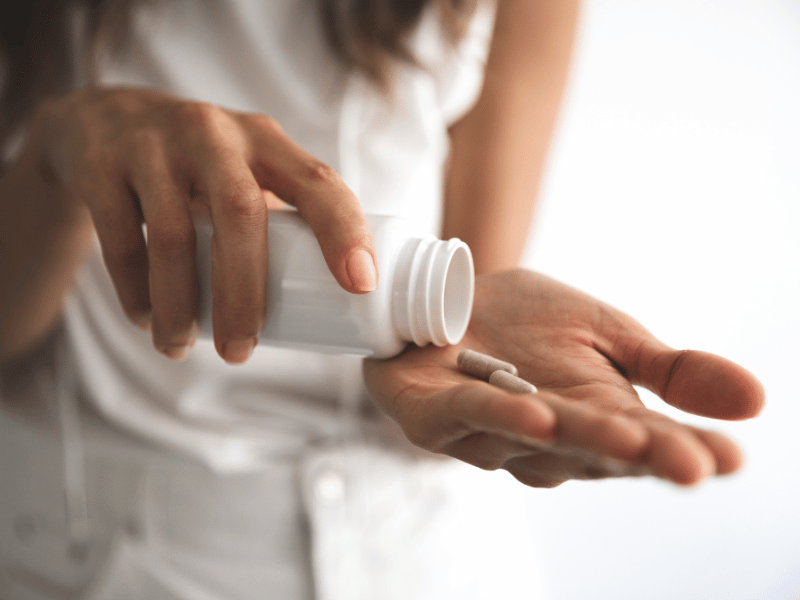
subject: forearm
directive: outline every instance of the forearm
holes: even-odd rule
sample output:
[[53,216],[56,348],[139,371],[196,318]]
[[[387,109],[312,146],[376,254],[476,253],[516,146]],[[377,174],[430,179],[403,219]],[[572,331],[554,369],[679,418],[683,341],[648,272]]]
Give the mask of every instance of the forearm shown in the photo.
[[23,353],[46,335],[60,315],[62,297],[71,284],[74,274],[82,259],[91,239],[91,223],[84,207],[65,200],[62,191],[39,172],[36,159],[30,149],[24,149],[19,157],[0,174],[0,362]]
[[521,258],[534,212],[535,203],[567,76],[577,21],[578,2],[558,0],[499,0],[495,28],[486,68],[485,82],[480,97],[471,111],[451,127],[451,157],[445,192],[444,237],[461,237],[473,250],[477,272],[491,272],[516,266]]

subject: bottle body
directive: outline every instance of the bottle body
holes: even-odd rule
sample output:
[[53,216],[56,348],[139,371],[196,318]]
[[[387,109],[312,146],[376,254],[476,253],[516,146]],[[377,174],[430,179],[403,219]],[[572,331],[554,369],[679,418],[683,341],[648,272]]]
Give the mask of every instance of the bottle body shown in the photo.
[[[399,354],[411,340],[423,346],[428,340],[443,346],[441,334],[437,339],[429,339],[408,327],[398,326],[398,313],[408,314],[408,293],[403,294],[404,284],[419,294],[418,286],[408,285],[409,277],[429,280],[435,285],[436,274],[408,273],[408,257],[420,242],[410,235],[407,223],[400,218],[378,215],[367,215],[377,255],[379,281],[377,289],[367,294],[352,294],[342,289],[330,273],[315,237],[306,223],[293,211],[270,211],[268,230],[269,255],[266,321],[260,336],[260,344],[322,352],[384,358]],[[211,337],[211,228],[208,222],[196,222],[198,266],[201,287],[200,318],[201,335]],[[457,294],[459,317],[456,326],[444,343],[453,343],[462,337],[461,322],[471,311],[474,278],[470,256],[468,265],[460,264],[461,272],[449,274],[457,288],[450,296]],[[452,245],[461,245],[469,253],[464,244],[455,240]]]

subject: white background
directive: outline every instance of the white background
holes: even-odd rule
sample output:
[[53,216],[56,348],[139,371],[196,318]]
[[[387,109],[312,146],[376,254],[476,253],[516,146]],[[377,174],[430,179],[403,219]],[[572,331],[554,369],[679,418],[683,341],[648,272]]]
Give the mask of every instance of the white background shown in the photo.
[[[528,491],[534,532],[540,542],[553,600],[774,600],[800,599],[800,407],[796,383],[800,374],[800,6],[799,0],[588,0],[584,6],[574,69],[525,264],[588,292],[635,316],[666,343],[678,348],[695,348],[715,352],[742,364],[758,376],[767,389],[768,405],[759,418],[749,422],[715,423],[667,408],[663,412],[688,422],[708,424],[740,441],[748,462],[740,473],[687,490],[652,480],[570,482],[554,490]],[[656,397],[642,394],[651,407],[665,406]]]

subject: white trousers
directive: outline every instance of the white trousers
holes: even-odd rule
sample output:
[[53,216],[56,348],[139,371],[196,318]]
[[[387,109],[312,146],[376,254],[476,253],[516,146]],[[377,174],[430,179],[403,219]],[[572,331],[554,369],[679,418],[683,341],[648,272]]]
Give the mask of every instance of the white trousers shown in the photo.
[[[89,406],[79,401],[78,428],[64,428],[64,416],[36,372],[48,366],[47,353],[3,374],[0,414],[0,599],[183,600],[275,598],[286,599],[360,600],[542,598],[540,575],[518,483],[505,473],[486,473],[457,461],[421,459],[374,445],[338,442],[308,449],[299,455],[276,459],[254,474],[219,475],[190,457],[150,444],[107,423]],[[65,439],[65,431],[79,434],[80,464],[75,464],[74,440]]]

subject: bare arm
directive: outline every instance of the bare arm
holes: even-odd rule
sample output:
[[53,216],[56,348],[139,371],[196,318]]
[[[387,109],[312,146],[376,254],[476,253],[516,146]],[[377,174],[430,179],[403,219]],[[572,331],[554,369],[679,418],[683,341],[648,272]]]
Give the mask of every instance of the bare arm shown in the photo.
[[28,148],[24,148],[19,157],[0,174],[0,362],[27,351],[48,332],[60,314],[61,298],[70,285],[75,271],[81,262],[91,239],[91,222],[86,208],[72,201],[62,188],[44,176]]
[[458,237],[467,242],[473,251],[478,272],[492,272],[516,266],[522,254],[533,214],[536,197],[566,80],[578,16],[578,0],[499,0],[494,33],[486,68],[485,82],[480,97],[471,111],[451,127],[452,154],[446,187],[444,237]]

